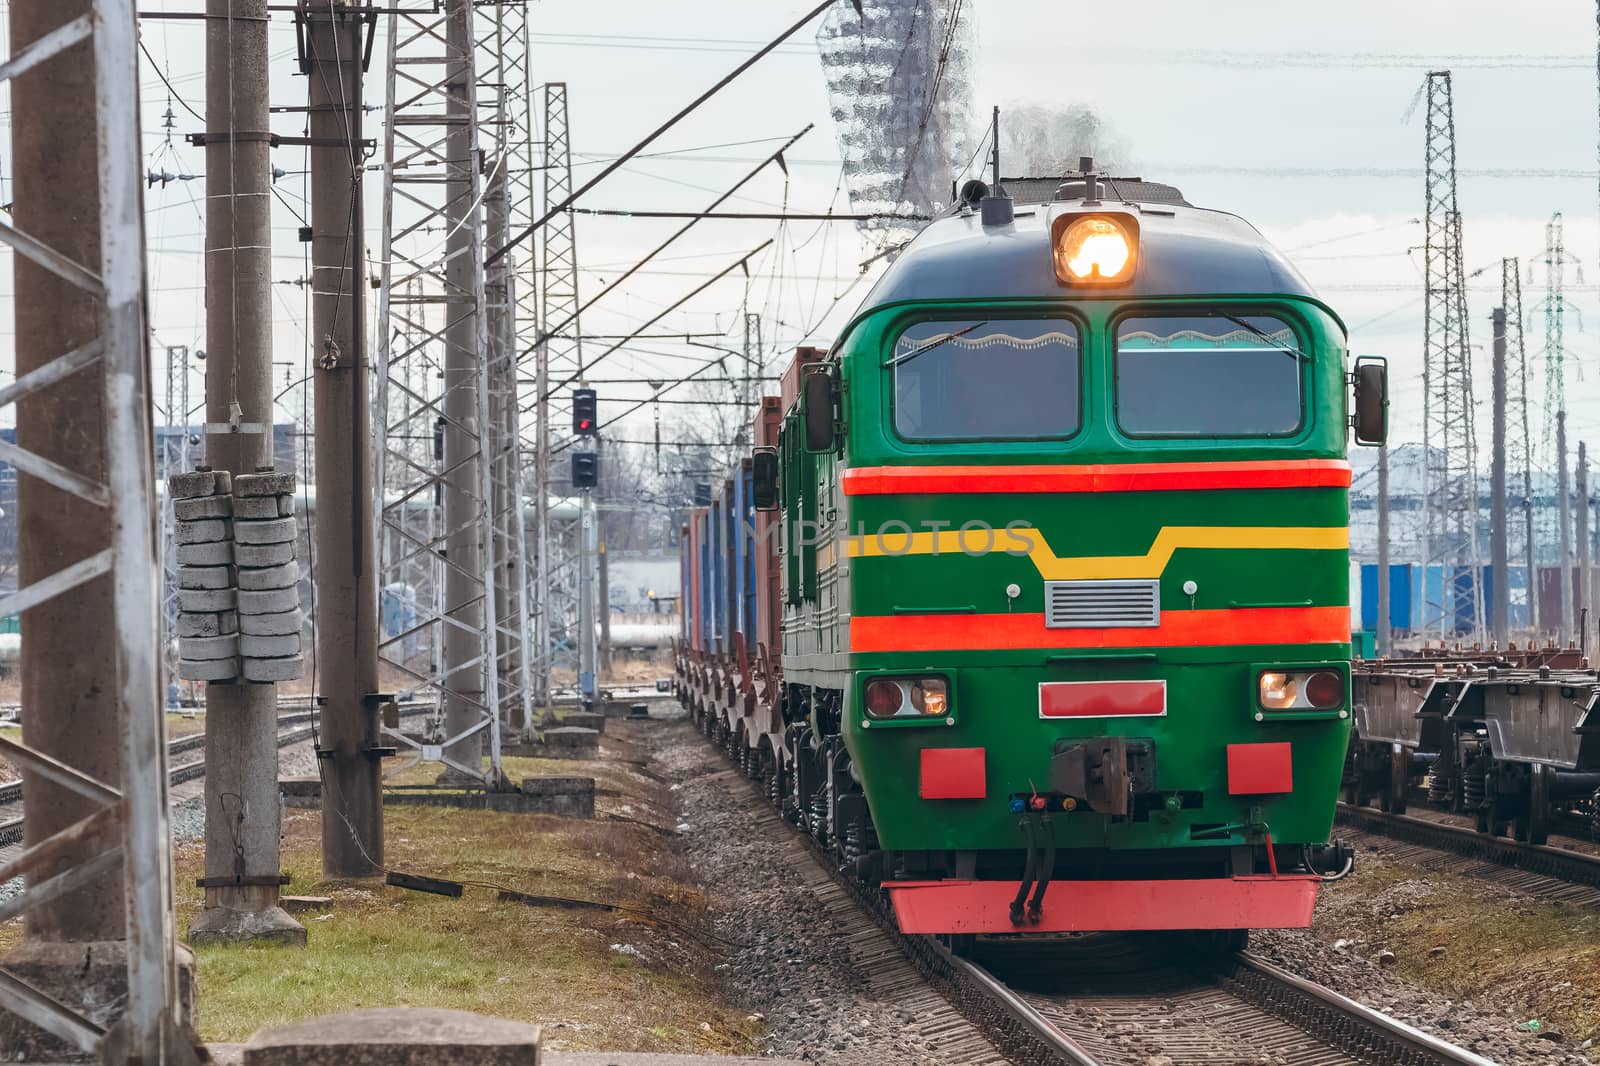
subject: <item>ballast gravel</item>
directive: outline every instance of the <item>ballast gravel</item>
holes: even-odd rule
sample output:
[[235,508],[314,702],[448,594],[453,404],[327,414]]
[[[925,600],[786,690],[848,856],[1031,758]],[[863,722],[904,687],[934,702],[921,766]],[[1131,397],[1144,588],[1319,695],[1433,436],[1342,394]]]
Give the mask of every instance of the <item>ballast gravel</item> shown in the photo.
[[[1251,936],[1252,951],[1290,971],[1496,1063],[1571,1066],[1593,1063],[1588,1047],[1576,1047],[1557,1030],[1541,1026],[1534,1031],[1526,1014],[1518,1015],[1506,1006],[1482,999],[1453,999],[1418,986],[1390,970],[1394,956],[1358,915],[1370,916],[1374,908],[1403,905],[1393,887],[1377,896],[1360,881],[1363,869],[1376,876],[1386,861],[1376,853],[1358,849],[1355,877],[1348,881],[1324,887],[1312,930],[1257,930]],[[1419,880],[1398,890],[1426,895],[1443,889]],[[1509,887],[1496,885],[1482,890],[1517,897],[1522,895]]]
[[719,968],[738,1003],[764,1018],[769,1031],[763,1048],[769,1054],[808,1061],[879,1066],[944,1062],[911,1026],[911,1013],[871,995],[853,969],[846,947],[836,930],[839,919],[788,872],[794,846],[761,825],[768,808],[740,780],[725,773],[731,764],[706,742],[676,707],[655,706],[651,716],[678,719],[655,727],[650,741],[655,765],[673,784],[678,821],[691,866],[713,902],[719,933],[750,946],[733,950]]

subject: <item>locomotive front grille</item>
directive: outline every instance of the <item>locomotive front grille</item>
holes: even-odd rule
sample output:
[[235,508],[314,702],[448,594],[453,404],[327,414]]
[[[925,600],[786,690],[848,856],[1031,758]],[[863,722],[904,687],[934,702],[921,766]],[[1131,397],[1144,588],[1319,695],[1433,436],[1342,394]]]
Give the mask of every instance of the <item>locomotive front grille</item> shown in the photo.
[[1104,580],[1050,581],[1045,583],[1045,621],[1048,628],[1154,627],[1160,624],[1159,580]]

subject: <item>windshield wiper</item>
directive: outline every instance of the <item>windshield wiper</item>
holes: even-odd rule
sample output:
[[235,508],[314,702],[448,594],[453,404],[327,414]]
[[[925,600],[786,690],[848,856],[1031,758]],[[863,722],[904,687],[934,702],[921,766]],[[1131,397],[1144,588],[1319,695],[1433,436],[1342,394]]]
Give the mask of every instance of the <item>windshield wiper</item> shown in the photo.
[[1275,350],[1281,351],[1295,359],[1309,361],[1309,357],[1302,352],[1297,347],[1293,348],[1287,347],[1281,342],[1246,320],[1242,318],[1220,311],[1207,312],[1208,317],[1221,317],[1242,327],[1260,339],[1267,342]]
[[894,357],[882,364],[882,368],[890,368],[899,366],[913,359],[950,341],[965,335],[984,325],[989,325],[988,321],[976,322],[969,326],[925,343],[902,355]]

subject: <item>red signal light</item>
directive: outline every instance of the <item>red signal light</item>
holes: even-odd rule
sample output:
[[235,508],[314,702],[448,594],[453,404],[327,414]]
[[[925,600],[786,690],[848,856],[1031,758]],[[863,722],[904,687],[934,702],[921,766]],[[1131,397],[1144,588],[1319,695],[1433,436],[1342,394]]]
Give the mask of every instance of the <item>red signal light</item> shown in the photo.
[[902,706],[903,696],[900,686],[892,681],[884,680],[875,680],[867,686],[865,695],[867,708],[870,714],[876,717],[888,717],[897,713]]
[[1341,706],[1344,701],[1344,682],[1341,674],[1330,671],[1321,671],[1311,675],[1305,682],[1304,691],[1306,699],[1315,709],[1332,709]]

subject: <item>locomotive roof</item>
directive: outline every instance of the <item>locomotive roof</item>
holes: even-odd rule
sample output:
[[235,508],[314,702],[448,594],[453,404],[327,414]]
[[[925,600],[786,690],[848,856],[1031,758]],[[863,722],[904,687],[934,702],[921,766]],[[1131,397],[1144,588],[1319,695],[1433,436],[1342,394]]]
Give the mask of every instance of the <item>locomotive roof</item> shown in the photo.
[[1137,216],[1141,233],[1139,266],[1130,284],[1076,291],[1087,297],[1276,294],[1316,298],[1310,284],[1251,224],[1234,214],[1191,206],[1174,187],[1131,179],[1101,179],[1099,204],[1084,206],[1082,179],[1007,179],[1002,183],[1015,197],[1015,218],[1010,224],[984,227],[979,211],[965,209],[929,223],[905,248],[867,296],[857,315],[891,303],[972,297],[1059,299],[1071,292],[1056,280],[1050,246],[1050,221],[1062,214],[1120,210]]

